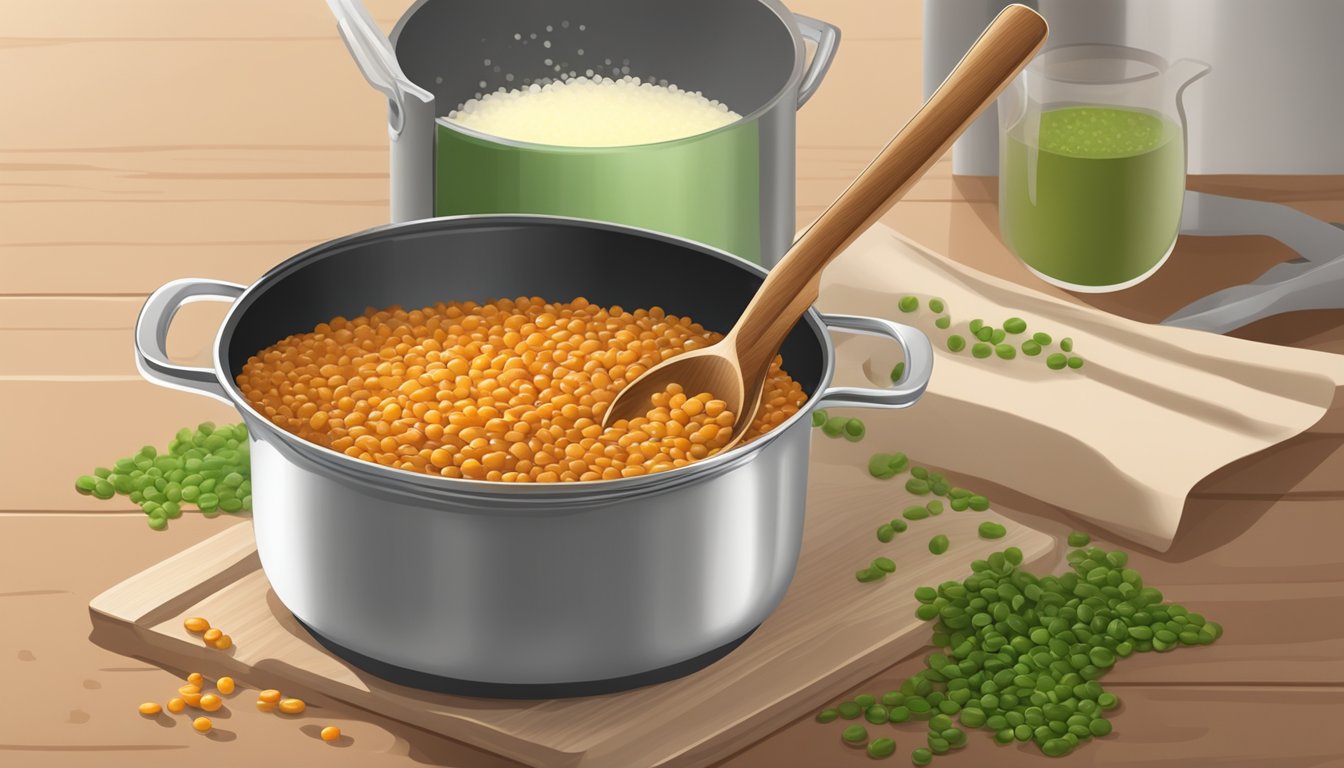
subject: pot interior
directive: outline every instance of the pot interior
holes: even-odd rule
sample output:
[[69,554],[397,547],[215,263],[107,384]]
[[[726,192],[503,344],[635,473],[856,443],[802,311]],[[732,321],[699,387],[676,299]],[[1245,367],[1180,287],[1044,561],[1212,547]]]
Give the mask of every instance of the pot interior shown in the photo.
[[[219,338],[228,386],[240,403],[244,400],[233,381],[249,357],[289,335],[305,332],[337,316],[355,317],[371,306],[380,309],[396,304],[408,310],[448,301],[483,301],[502,297],[539,296],[551,301],[568,301],[582,295],[595,304],[633,309],[660,306],[670,314],[685,315],[720,334],[730,329],[764,278],[758,267],[688,242],[609,225],[552,219],[509,216],[433,219],[377,229],[325,244],[285,261],[266,275],[235,305]],[[825,370],[826,330],[807,316],[792,329],[781,350],[785,370],[813,397]]]
[[770,103],[787,85],[797,64],[793,27],[761,0],[685,0],[654,2],[615,0],[423,0],[409,10],[393,35],[399,65],[410,79],[436,96],[436,114],[443,117],[469,99],[501,88],[512,89],[572,72],[583,75],[589,70],[606,77],[637,76],[647,80],[664,80],[723,102],[740,115],[750,115]]

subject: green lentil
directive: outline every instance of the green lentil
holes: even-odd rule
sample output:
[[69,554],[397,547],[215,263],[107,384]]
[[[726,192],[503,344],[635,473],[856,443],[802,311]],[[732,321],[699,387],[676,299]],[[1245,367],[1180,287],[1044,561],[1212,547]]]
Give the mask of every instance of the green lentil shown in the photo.
[[890,374],[890,378],[893,383],[899,383],[904,378],[906,367],[905,361],[902,361],[895,364]]
[[930,480],[930,475],[927,468],[917,466],[912,468],[911,469],[911,475],[916,478],[922,480]]
[[928,548],[932,554],[939,555],[943,554],[949,549],[949,538],[945,535],[940,534],[935,536],[929,541]]
[[944,312],[946,307],[943,299],[935,297],[930,299],[928,303],[929,309],[936,314],[940,314]]
[[894,539],[895,535],[894,529],[889,523],[885,523],[878,527],[876,534],[877,539],[882,543],[889,543]]
[[899,300],[898,305],[901,312],[910,313],[917,311],[920,303],[918,298],[914,296],[904,296]]
[[1003,342],[1006,338],[1006,332],[1000,328],[995,328],[992,333],[989,340],[993,344],[997,345]]
[[909,493],[917,495],[927,495],[930,491],[930,486],[928,480],[923,480],[913,477],[907,481],[905,488]]
[[993,522],[987,521],[980,524],[978,530],[979,536],[984,539],[999,539],[1006,535],[1006,529],[1003,525]]
[[952,352],[960,352],[966,347],[966,340],[962,335],[954,334],[949,336],[946,343],[948,349]]
[[918,766],[927,766],[932,762],[933,756],[932,752],[928,749],[924,748],[915,748],[911,754],[911,760],[913,765]]
[[942,316],[935,319],[934,324],[938,329],[945,330],[949,328],[951,323],[951,320],[949,316]]
[[995,352],[1000,359],[1010,360],[1016,358],[1016,348],[1011,345],[1001,343],[996,345]]
[[865,431],[865,426],[862,421],[856,418],[849,418],[843,429],[845,438],[852,442],[858,442],[864,437]]
[[1047,367],[1053,370],[1059,370],[1065,368],[1067,364],[1067,356],[1061,353],[1053,353],[1047,357],[1046,362]]
[[896,749],[896,742],[890,738],[882,737],[874,740],[868,745],[867,750],[869,756],[874,759],[884,759],[893,755]]
[[953,511],[963,511],[969,508],[969,497],[954,497],[949,502],[950,506]]
[[1027,325],[1026,321],[1018,317],[1013,317],[1004,321],[1003,325],[1003,329],[1008,333],[1016,335],[1025,332]]
[[1053,341],[1052,337],[1048,334],[1043,332],[1037,332],[1033,334],[1032,339],[1034,341],[1042,347],[1047,347],[1051,345]]
[[828,708],[820,711],[816,716],[816,721],[820,723],[828,723],[836,720],[839,716],[838,710],[833,708]]
[[905,520],[899,518],[895,518],[888,523],[896,533],[903,533],[908,529],[908,525]]
[[910,506],[903,511],[902,516],[906,519],[912,521],[926,519],[930,516],[927,507],[923,506]]
[[856,580],[862,583],[867,583],[879,580],[885,577],[885,572],[875,568],[870,567],[856,571]]
[[1073,341],[1071,337],[1066,337],[1060,340],[1060,349],[1064,352],[1073,352]]
[[944,507],[941,501],[937,500],[933,500],[924,505],[930,515],[935,516],[942,514]]
[[1021,348],[1024,355],[1031,356],[1038,356],[1042,351],[1042,346],[1033,340],[1029,339],[1023,341],[1021,344]]
[[818,409],[811,414],[811,423],[814,428],[822,426],[826,422],[828,417],[827,412],[823,409]]
[[868,731],[861,725],[856,725],[847,726],[842,732],[841,737],[844,742],[850,745],[862,746],[868,740]]
[[1067,366],[1071,369],[1079,369],[1085,365],[1083,358],[1076,356],[1070,356],[1066,362]]
[[1076,531],[1068,533],[1067,542],[1070,547],[1080,548],[1088,546],[1091,542],[1091,536],[1084,532]]
[[845,417],[829,417],[822,426],[822,430],[825,435],[832,438],[839,437],[843,434],[849,419]]
[[995,329],[991,326],[983,326],[973,333],[978,340],[987,342],[991,340],[994,334]]
[[877,703],[865,708],[864,715],[865,719],[870,723],[876,725],[886,724],[888,721],[888,711],[885,706]]
[[969,326],[969,331],[973,334],[977,333],[984,325],[983,321],[977,318],[970,321]]
[[894,561],[884,556],[879,557],[874,559],[872,566],[882,571],[889,573],[896,571],[896,565]]
[[973,357],[980,359],[986,358],[993,354],[993,348],[990,344],[983,342],[978,342],[972,346],[972,353]]
[[978,511],[985,511],[989,509],[990,503],[986,496],[978,495],[974,495],[969,498],[968,503],[971,510]]

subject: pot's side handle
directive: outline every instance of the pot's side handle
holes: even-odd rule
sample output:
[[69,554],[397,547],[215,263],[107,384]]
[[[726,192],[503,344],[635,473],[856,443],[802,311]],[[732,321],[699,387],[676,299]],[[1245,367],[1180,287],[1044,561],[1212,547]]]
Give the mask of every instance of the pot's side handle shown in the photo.
[[166,337],[173,318],[182,305],[193,299],[233,301],[245,291],[244,286],[226,282],[197,278],[184,278],[167,283],[152,293],[143,306],[135,324],[135,344],[137,368],[146,379],[153,383],[170,388],[206,394],[227,403],[231,403],[214,369],[174,365],[168,358],[166,350]]
[[906,366],[904,376],[890,388],[831,387],[821,393],[813,408],[853,406],[887,408],[905,408],[916,402],[926,390],[932,373],[934,355],[931,343],[926,335],[916,328],[879,318],[843,315],[822,315],[822,319],[828,328],[893,339],[902,347]]
[[803,39],[812,41],[816,46],[812,60],[805,73],[800,85],[798,107],[803,106],[817,90],[828,71],[838,50],[841,33],[839,28],[821,20],[798,14],[793,14]]

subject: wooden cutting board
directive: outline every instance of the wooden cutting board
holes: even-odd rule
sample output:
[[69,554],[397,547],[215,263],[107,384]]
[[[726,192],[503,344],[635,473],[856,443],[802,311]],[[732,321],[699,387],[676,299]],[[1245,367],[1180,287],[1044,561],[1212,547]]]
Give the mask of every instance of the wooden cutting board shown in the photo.
[[[990,512],[944,512],[941,516],[917,522],[888,545],[876,541],[875,528],[917,500],[904,491],[905,474],[886,482],[869,477],[863,464],[869,454],[899,446],[857,445],[826,438],[818,431],[814,436],[806,525],[798,570],[783,603],[741,647],[710,667],[675,681],[608,696],[538,701],[476,699],[421,692],[382,681],[330,655],[291,617],[271,591],[256,554],[250,522],[243,522],[107,590],[89,604],[97,642],[114,650],[181,669],[203,669],[231,675],[251,687],[281,689],[289,696],[330,697],[538,767],[705,766],[755,741],[927,645],[931,629],[915,618],[914,587],[966,576],[971,561],[1011,545],[1023,550],[1028,565],[1052,554],[1053,538]],[[235,639],[229,651],[209,649],[182,628],[184,617],[202,615]],[[858,583],[853,573],[880,554],[897,561],[897,571],[878,583]],[[890,432],[902,414],[866,412],[870,433]],[[986,519],[1006,524],[1009,535],[997,541],[980,540],[976,527]],[[953,547],[943,556],[930,555],[926,544],[937,532],[949,535]]]

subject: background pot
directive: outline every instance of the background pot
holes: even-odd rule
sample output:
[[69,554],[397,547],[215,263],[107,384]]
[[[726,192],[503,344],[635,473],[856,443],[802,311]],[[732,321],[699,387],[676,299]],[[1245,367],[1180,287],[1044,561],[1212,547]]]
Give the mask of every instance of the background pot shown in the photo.
[[[818,88],[835,54],[840,32],[829,24],[790,13],[778,0],[680,0],[676,3],[615,0],[493,0],[489,3],[454,0],[419,0],[404,14],[391,33],[396,62],[404,76],[390,107],[392,150],[392,220],[405,221],[437,215],[526,212],[605,220],[672,233],[709,244],[759,263],[772,264],[784,254],[795,233],[795,112]],[[565,148],[516,142],[482,134],[448,122],[446,114],[478,94],[588,70],[608,77],[633,76],[670,82],[726,103],[744,118],[721,129],[685,139],[648,145],[607,148]],[[805,65],[805,38],[818,45],[811,64]],[[359,62],[349,28],[341,28]]]
[[[245,403],[233,380],[249,356],[288,335],[371,305],[424,306],[438,301],[533,295],[636,307],[660,306],[720,331],[728,330],[764,278],[765,271],[720,251],[674,237],[608,224],[526,216],[436,219],[380,228],[320,245],[279,265],[250,287],[200,280],[176,280],[150,295],[136,325],[137,359],[143,374],[156,383],[205,393],[236,406],[248,426],[251,442],[254,522],[260,559],[277,597],[330,648],[376,673],[407,684],[469,694],[536,697],[591,694],[669,679],[714,661],[742,641],[780,602],[795,569],[802,533],[812,410],[827,406],[905,407],[919,398],[928,382],[933,352],[922,332],[881,319],[820,316],[814,309],[793,329],[782,350],[786,368],[811,397],[802,411],[762,438],[721,455],[663,473],[610,481],[537,485],[450,479],[382,467],[307,442],[276,427]],[[907,377],[886,390],[831,387],[834,355],[827,326],[893,338],[905,349]],[[163,353],[168,325],[179,304],[195,296],[234,302],[216,339],[214,370],[173,366]],[[678,265],[675,273],[650,279],[649,263]]]

